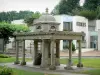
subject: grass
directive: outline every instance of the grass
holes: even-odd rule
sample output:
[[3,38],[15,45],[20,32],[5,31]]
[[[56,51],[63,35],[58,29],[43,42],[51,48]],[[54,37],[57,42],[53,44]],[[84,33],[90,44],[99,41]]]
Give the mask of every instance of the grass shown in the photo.
[[[82,62],[84,66],[84,67],[95,68],[100,68],[100,58],[82,58]],[[62,64],[66,64],[68,61],[67,57],[66,59],[64,58],[62,59],[60,59],[60,63]],[[74,65],[77,65],[78,63],[78,59],[77,58],[73,58],[72,60]]]
[[100,69],[94,69],[92,70],[86,70],[78,72],[76,72],[74,73],[82,74],[95,75],[100,75]]
[[[12,71],[13,69],[13,74],[11,75],[58,75],[56,74],[46,74],[38,72],[34,72],[22,70],[13,68]],[[4,67],[0,66],[0,70],[1,69]]]
[[[82,58],[82,62],[85,67],[96,68],[100,68],[100,58]],[[9,58],[0,58],[0,63],[5,63],[14,62],[15,61],[15,57],[11,57]],[[68,59],[66,58],[62,58],[64,59],[60,59],[60,63],[62,64],[66,64],[68,61]],[[78,63],[78,59],[77,58],[73,58],[72,60],[74,65],[77,65]],[[30,58],[26,58],[26,61],[32,61],[32,59]],[[22,59],[21,57],[20,60]]]
[[83,73],[91,75],[100,75],[100,69],[96,69],[94,70],[90,70],[83,72]]
[[[11,57],[9,58],[0,58],[0,63],[5,63],[14,62],[16,58],[15,57]],[[32,59],[30,58],[26,58],[26,61],[32,61]],[[23,58],[18,59],[21,60]]]
[[[95,68],[99,68],[94,70],[90,70],[79,72],[80,73],[88,74],[91,75],[100,75],[100,58],[82,58],[82,62],[84,66],[84,67]],[[35,72],[31,72],[17,69],[14,68],[13,71],[14,74],[12,75],[29,75],[27,74],[32,75],[45,75],[43,73]],[[9,58],[0,58],[0,63],[4,63],[13,62],[15,61],[15,57],[11,57]],[[62,58],[64,59],[60,59],[60,63],[62,64],[66,64],[68,61],[68,59],[66,58]],[[73,58],[72,60],[74,65],[77,65],[78,61],[78,59],[77,58]],[[30,58],[26,58],[26,61],[32,61],[32,59]],[[56,75],[54,74],[47,74],[50,75]],[[22,59],[21,57],[20,60]]]

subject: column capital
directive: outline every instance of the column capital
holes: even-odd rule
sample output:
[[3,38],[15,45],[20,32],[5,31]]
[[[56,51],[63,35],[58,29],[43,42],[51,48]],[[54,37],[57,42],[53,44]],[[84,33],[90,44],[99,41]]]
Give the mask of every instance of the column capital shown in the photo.
[[72,42],[74,40],[69,40],[67,41]]
[[77,42],[81,42],[81,40],[77,40]]
[[55,39],[50,39],[50,41],[55,41]]

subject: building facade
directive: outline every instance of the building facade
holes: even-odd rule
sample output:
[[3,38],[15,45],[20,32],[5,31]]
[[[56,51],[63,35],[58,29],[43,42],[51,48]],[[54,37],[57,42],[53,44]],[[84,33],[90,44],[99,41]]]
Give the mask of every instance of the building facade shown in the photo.
[[[60,22],[59,30],[62,31],[69,31],[78,32],[82,32],[86,34],[83,36],[82,43],[82,47],[84,48],[88,48],[89,47],[88,44],[89,46],[88,41],[88,19],[84,18],[86,17],[76,16],[62,15],[56,15],[54,16],[57,22]],[[67,40],[63,40],[61,41],[60,42],[60,47],[61,49],[59,50],[64,50],[64,48],[65,50],[67,43],[68,45]],[[77,43],[75,39],[73,42],[76,48],[77,48]]]

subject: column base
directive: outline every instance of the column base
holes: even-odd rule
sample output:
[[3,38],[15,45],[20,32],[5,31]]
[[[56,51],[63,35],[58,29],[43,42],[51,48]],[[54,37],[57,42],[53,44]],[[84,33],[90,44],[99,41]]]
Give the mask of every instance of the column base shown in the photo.
[[72,70],[74,69],[70,66],[66,66],[68,67],[64,67],[64,69],[68,70]]
[[20,61],[15,61],[14,64],[20,64]]
[[21,62],[21,65],[26,65],[26,62]]
[[72,60],[68,59],[68,65],[73,66],[73,64]]
[[52,65],[50,65],[49,69],[52,70],[56,70],[56,67]]
[[78,63],[77,66],[78,67],[83,67],[83,64],[82,63]]
[[48,66],[50,66],[50,62],[51,62],[50,58],[48,58]]
[[56,58],[56,64],[55,62],[56,66],[57,66],[61,65],[60,64],[59,58]]
[[49,66],[46,64],[42,64],[41,63],[40,68],[47,68]]

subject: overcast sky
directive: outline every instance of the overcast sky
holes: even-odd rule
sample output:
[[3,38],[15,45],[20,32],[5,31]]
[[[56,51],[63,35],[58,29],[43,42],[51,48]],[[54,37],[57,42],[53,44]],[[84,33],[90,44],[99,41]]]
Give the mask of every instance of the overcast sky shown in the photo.
[[[54,6],[58,4],[60,0],[0,0],[0,12],[3,11],[8,11],[17,10],[15,11],[25,10],[38,11],[42,13],[43,11],[44,13],[47,6],[49,8],[49,12],[51,12],[53,10]],[[85,0],[80,0],[83,1]]]
[[45,12],[46,7],[50,8],[49,9],[49,12],[51,12],[51,11],[54,7],[55,5],[59,3],[60,0],[0,0],[0,11],[6,11],[17,10],[15,11],[25,10],[38,11],[42,12],[40,13]]

